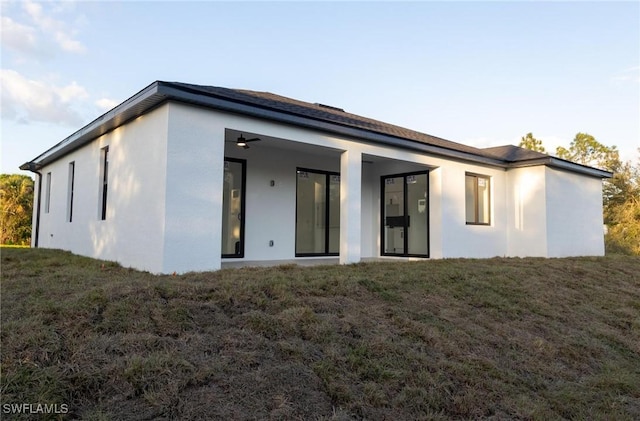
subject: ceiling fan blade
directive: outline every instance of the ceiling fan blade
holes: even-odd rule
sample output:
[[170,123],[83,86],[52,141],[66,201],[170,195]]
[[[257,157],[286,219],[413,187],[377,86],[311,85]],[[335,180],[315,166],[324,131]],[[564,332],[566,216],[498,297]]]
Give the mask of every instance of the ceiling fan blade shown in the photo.
[[259,141],[262,139],[258,138],[253,138],[251,139],[246,139],[245,142],[248,142]]

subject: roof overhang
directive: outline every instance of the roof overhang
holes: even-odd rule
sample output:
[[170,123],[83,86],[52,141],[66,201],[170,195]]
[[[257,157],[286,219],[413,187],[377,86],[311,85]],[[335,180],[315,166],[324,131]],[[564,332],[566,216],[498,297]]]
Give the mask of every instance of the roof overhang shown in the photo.
[[538,165],[548,165],[596,177],[606,178],[611,177],[611,173],[572,163],[551,157],[514,163],[510,163],[501,159],[456,150],[412,140],[339,124],[292,113],[285,112],[240,101],[236,101],[213,94],[195,90],[169,82],[155,81],[130,98],[69,136],[31,161],[21,165],[20,169],[34,171],[81,147],[99,137],[169,101],[175,101],[281,123],[331,133],[361,141],[376,143],[432,155],[502,168],[506,170],[510,168]]
[[109,132],[131,120],[136,118],[148,112],[166,100],[163,96],[159,89],[159,82],[154,82],[130,98],[77,131],[35,158],[30,162],[24,164],[19,168],[27,170],[30,164],[35,164],[40,168],[46,165],[101,136]]
[[613,174],[612,172],[607,171],[579,164],[548,155],[547,157],[513,162],[508,165],[509,168],[519,168],[544,165],[549,167],[581,174],[602,179],[605,178],[612,178]]
[[305,117],[222,98],[176,86],[168,82],[156,81],[122,103],[77,131],[32,160],[19,167],[24,170],[31,170],[36,166],[40,168],[81,147],[99,137],[169,101],[175,101],[243,115],[332,133],[364,141],[368,141],[440,156],[481,163],[501,167],[505,166],[501,160],[426,144],[419,142]]

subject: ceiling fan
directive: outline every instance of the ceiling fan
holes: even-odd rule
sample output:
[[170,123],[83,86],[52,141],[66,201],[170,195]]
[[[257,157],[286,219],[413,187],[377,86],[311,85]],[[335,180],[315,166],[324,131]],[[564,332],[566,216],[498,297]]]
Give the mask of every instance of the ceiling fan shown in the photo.
[[[245,149],[249,148],[248,142],[260,141],[261,139],[256,137],[254,138],[249,139],[245,139],[242,134],[237,138],[235,142],[236,146],[241,147]],[[229,141],[232,142],[234,141]]]

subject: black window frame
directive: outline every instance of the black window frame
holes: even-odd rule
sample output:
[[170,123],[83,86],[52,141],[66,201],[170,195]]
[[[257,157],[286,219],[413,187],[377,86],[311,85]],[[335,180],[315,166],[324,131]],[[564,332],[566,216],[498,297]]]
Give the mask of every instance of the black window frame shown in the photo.
[[50,212],[51,196],[51,190],[52,174],[53,173],[49,172],[46,174],[45,197],[45,203],[44,210],[45,214],[49,214]]
[[109,151],[109,145],[101,149],[101,167],[102,176],[101,191],[101,201],[100,220],[106,220],[107,208],[108,187],[109,157],[108,159]]
[[244,258],[245,254],[245,226],[246,204],[246,175],[247,159],[241,159],[228,157],[224,157],[224,162],[232,162],[241,164],[241,191],[240,224],[240,244],[238,248],[238,252],[233,254],[225,253],[221,253],[221,258],[227,259],[228,258]]
[[[466,225],[491,226],[492,221],[491,214],[492,205],[491,184],[491,177],[486,175],[474,173],[466,172],[465,175],[465,221]],[[483,179],[487,181],[488,197],[488,222],[479,222],[480,209],[478,191],[478,179]],[[466,178],[468,177],[475,178],[474,187],[474,196],[473,200],[474,214],[474,221],[467,221],[467,208],[469,205],[466,201]]]
[[68,201],[68,205],[67,220],[69,223],[73,222],[73,210],[74,198],[75,176],[75,161],[69,162],[69,172]]

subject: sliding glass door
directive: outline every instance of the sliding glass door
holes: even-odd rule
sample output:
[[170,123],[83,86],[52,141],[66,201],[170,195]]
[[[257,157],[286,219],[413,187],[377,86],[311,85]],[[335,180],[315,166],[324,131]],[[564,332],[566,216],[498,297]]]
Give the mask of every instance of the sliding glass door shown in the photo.
[[244,221],[245,179],[246,173],[244,160],[225,158],[224,165],[223,206],[222,241],[222,258],[244,257]]
[[428,182],[428,172],[418,172],[381,177],[382,191],[382,225],[381,229],[382,235],[382,255],[428,257],[429,253]]
[[297,256],[338,255],[339,251],[340,217],[340,176],[336,173],[298,168],[297,173],[296,202],[296,239],[295,252]]

